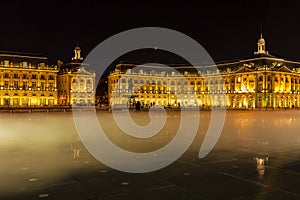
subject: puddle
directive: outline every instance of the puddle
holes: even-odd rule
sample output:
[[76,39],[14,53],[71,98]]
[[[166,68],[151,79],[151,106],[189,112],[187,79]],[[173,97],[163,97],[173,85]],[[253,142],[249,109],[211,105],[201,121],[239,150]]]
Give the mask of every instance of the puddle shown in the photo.
[[47,193],[41,193],[43,194],[39,194],[38,197],[41,198],[45,198],[49,197],[49,194]]
[[123,186],[129,185],[129,182],[125,182],[127,181],[123,182],[120,184]]
[[103,173],[107,173],[109,171],[105,169],[103,169],[98,172]]

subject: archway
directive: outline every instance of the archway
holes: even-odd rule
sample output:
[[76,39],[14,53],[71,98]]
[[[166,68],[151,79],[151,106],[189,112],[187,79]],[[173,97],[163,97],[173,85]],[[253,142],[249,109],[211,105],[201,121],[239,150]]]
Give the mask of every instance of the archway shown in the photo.
[[244,94],[240,99],[240,107],[243,108],[248,108],[248,101],[246,96]]

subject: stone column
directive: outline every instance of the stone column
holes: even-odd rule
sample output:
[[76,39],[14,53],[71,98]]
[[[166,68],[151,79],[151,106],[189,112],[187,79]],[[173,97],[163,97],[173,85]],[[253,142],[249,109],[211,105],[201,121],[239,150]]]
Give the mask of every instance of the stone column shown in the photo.
[[54,81],[53,87],[56,88],[57,88],[57,75],[53,75]]
[[[4,78],[3,77],[5,72],[5,70],[3,74],[1,74],[1,86],[4,86]],[[1,105],[3,105],[2,103]]]
[[237,78],[239,77],[235,76],[234,78],[235,78],[234,91],[238,90],[237,89]]

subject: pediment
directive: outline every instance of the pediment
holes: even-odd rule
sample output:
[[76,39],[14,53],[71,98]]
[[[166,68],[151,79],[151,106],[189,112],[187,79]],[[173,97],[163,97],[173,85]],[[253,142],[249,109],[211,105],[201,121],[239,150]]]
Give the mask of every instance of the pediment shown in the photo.
[[283,66],[279,68],[275,71],[284,72],[292,72],[292,70],[291,70],[287,67],[285,66]]
[[80,75],[92,75],[94,74],[88,71],[83,68],[79,68],[77,72],[76,73]]
[[235,71],[237,73],[251,72],[255,71],[254,70],[244,66],[240,68]]

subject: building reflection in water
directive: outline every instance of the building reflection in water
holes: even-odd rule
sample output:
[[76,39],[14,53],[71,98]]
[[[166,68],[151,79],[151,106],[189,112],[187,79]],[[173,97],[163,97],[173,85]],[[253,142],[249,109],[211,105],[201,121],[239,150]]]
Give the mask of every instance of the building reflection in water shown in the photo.
[[260,180],[261,179],[264,177],[265,171],[265,165],[267,161],[268,163],[269,158],[267,157],[256,157],[254,158],[256,161],[256,165],[257,165],[256,169]]
[[80,138],[78,136],[75,141],[73,141],[75,142],[71,144],[71,151],[73,151],[73,159],[80,158],[80,153],[82,149],[81,146]]

